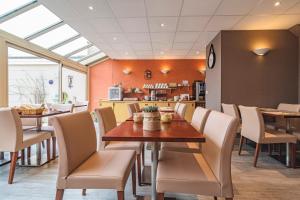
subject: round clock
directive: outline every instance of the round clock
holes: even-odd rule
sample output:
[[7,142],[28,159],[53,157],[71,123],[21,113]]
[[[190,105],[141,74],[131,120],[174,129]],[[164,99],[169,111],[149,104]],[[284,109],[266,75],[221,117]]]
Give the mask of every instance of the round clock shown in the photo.
[[208,68],[211,69],[215,66],[216,58],[216,53],[215,55],[213,44],[211,44],[207,60]]

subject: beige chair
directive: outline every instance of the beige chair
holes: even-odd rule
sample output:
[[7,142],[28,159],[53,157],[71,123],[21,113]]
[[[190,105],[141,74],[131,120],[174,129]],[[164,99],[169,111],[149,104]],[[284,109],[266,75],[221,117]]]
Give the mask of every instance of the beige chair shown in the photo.
[[261,145],[262,144],[274,144],[287,143],[291,143],[293,148],[292,165],[293,167],[295,164],[295,155],[294,157],[297,138],[294,136],[289,134],[276,131],[272,130],[265,130],[265,127],[262,114],[261,113],[257,107],[251,107],[239,106],[243,123],[242,124],[241,136],[239,150],[239,156],[241,153],[242,147],[244,139],[245,138],[246,138],[254,142],[256,142],[256,147],[254,161],[254,167],[256,167]]
[[138,180],[138,184],[141,185],[142,183],[142,177],[141,173],[142,169],[141,164],[141,156],[144,161],[143,143],[141,142],[112,142],[106,143],[108,142],[102,142],[101,137],[111,130],[117,126],[115,115],[111,107],[106,107],[104,108],[95,109],[95,112],[98,120],[99,126],[100,136],[99,149],[112,150],[135,150],[135,151],[137,155],[137,162]]
[[140,109],[139,103],[134,103],[136,113],[137,112],[141,112],[141,107]]
[[178,114],[183,118],[185,117],[186,109],[187,109],[187,105],[182,103],[181,103],[178,108],[177,113]]
[[177,112],[180,105],[180,103],[178,102],[175,104],[174,111]]
[[131,103],[127,105],[128,109],[129,117],[133,117],[133,114],[137,112],[136,109],[136,108],[134,104],[135,103]]
[[135,162],[136,156],[134,150],[114,151],[97,151],[97,142],[95,128],[91,116],[89,112],[81,112],[77,113],[54,117],[53,119],[53,123],[57,137],[60,152],[59,161],[59,166],[57,182],[56,200],[61,200],[63,197],[64,189],[114,189],[118,191],[118,200],[124,200],[124,191],[127,180],[130,173],[132,170],[133,184],[133,192],[135,195]]
[[238,108],[235,104],[226,104],[222,103],[222,108],[224,113],[228,115],[232,116],[238,119],[240,123],[238,127],[237,132],[240,133],[241,129],[241,121],[240,114]]
[[158,200],[163,200],[165,192],[178,193],[182,193],[200,195],[214,196],[214,198],[221,197],[225,198],[227,200],[234,198],[231,174],[231,157],[238,120],[231,116],[215,111],[211,111],[205,124],[204,133],[206,139],[205,143],[202,143],[202,154],[191,154],[179,152],[162,151],[160,155],[157,172],[157,184]]
[[[164,142],[163,144],[162,142],[161,150],[176,151],[181,152],[196,153],[200,153],[201,151],[201,144],[195,143],[172,142]],[[203,133],[204,127],[207,119],[210,112],[210,110],[201,107],[197,107],[194,112],[192,117],[191,124],[199,133]]]
[[73,107],[73,113],[81,112],[86,111],[88,111],[89,105],[89,101],[83,101],[79,102],[75,102],[74,106]]
[[47,142],[47,159],[50,160],[50,142],[51,134],[46,132],[39,132],[31,130],[27,131],[23,131],[20,117],[16,110],[9,108],[0,108],[0,128],[1,126],[0,135],[0,152],[11,152],[11,160],[9,176],[8,181],[9,185],[13,183],[14,174],[17,160],[18,158],[18,152],[21,151],[22,153],[22,160],[24,160],[23,155],[24,157],[24,149],[29,147],[35,144],[39,144],[46,140]]

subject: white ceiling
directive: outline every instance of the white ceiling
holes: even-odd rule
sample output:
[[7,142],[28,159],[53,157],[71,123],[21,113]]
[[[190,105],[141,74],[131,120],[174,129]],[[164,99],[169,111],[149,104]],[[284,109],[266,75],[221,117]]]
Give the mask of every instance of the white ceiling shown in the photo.
[[[117,59],[184,59],[205,58],[205,45],[209,43],[220,30],[248,30],[271,29],[287,29],[300,22],[300,0],[278,0],[280,5],[276,7],[274,5],[277,0],[84,0],[39,0],[44,5],[76,30],[106,53],[109,57]],[[89,5],[93,7],[93,10],[88,9]],[[161,27],[162,22],[165,26]]]

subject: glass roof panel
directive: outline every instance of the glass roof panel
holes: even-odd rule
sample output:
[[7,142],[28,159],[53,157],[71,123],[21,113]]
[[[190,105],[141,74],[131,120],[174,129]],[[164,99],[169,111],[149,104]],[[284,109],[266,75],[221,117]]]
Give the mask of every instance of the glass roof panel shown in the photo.
[[81,64],[86,65],[91,63],[102,58],[106,56],[106,54],[102,52],[100,53],[95,55],[91,57],[80,62]]
[[31,3],[35,1],[33,0],[0,0],[0,17],[1,17],[14,11],[20,8],[22,8],[22,7]]
[[61,21],[61,19],[59,18],[45,7],[41,5],[10,19],[0,24],[0,29],[1,29],[17,36],[23,38],[25,38],[33,34],[53,25]]
[[93,46],[92,47],[85,49],[69,57],[71,60],[76,61],[80,60],[99,51],[99,49],[97,47]]
[[83,37],[81,37],[79,38],[74,40],[64,45],[53,50],[54,52],[59,54],[63,56],[67,55],[68,54],[81,48],[90,44],[90,42]]
[[73,37],[79,34],[78,32],[77,32],[69,26],[70,25],[65,24],[40,36],[30,41],[36,44],[45,48],[48,48],[52,46],[56,45]]

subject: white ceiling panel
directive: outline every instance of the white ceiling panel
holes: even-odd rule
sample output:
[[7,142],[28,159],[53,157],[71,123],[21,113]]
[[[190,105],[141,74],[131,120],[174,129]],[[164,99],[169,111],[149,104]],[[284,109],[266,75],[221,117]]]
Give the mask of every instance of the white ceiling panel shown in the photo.
[[152,50],[152,49],[150,41],[149,43],[132,43],[131,45],[134,50],[138,51],[142,50],[143,51],[147,51]]
[[138,56],[153,56],[153,52],[152,51],[148,51],[142,50],[144,51],[137,51],[136,54]]
[[88,21],[95,30],[99,33],[115,33],[122,32],[122,30],[117,21],[113,18],[100,18],[96,19],[89,19]]
[[280,4],[279,6],[274,6],[274,3],[278,1],[268,0],[262,0],[257,6],[251,13],[253,15],[263,15],[278,14],[282,14],[290,8],[296,5],[299,0],[286,0],[280,1],[279,0]]
[[167,51],[171,49],[172,47],[172,42],[169,43],[165,43],[153,42],[152,45],[153,50],[158,51]]
[[[79,17],[80,16],[75,9],[73,9],[71,4],[69,1],[65,0],[63,2],[60,0],[39,0],[40,3],[44,5],[50,10],[53,12],[62,19],[65,20],[70,19],[74,19]],[[63,4],[65,6],[62,6],[62,2]],[[66,9],[67,8],[69,9]]]
[[281,15],[277,17],[276,17],[273,24],[272,25],[272,29],[288,29],[295,25],[296,24],[300,24],[300,15]]
[[184,3],[181,14],[183,16],[195,16],[210,15],[214,14],[214,13],[221,1],[222,0],[184,0]]
[[127,17],[142,17],[146,16],[145,12],[145,8],[144,1],[140,0],[107,0],[113,11],[116,17],[126,18]]
[[243,16],[214,16],[210,21],[207,26],[206,29],[206,31],[214,31],[227,30],[232,28],[242,17]]
[[223,0],[217,10],[215,14],[218,15],[245,15],[249,13],[260,1],[261,0]]
[[182,5],[183,0],[146,0],[146,2],[147,12],[149,16],[179,16]]
[[233,29],[238,30],[263,30],[272,29],[272,24],[273,24],[276,17],[269,15],[259,16],[248,16],[244,18],[237,24],[233,27]]
[[179,43],[174,43],[173,46],[173,50],[188,50],[192,48],[194,44],[193,42],[188,43],[184,43],[183,42]]
[[122,43],[126,44],[128,43],[129,45],[129,42],[126,37],[125,34],[119,33],[101,33],[103,34],[99,34],[99,38],[100,36],[105,42],[109,44],[118,43]]
[[146,18],[120,18],[119,21],[120,25],[124,32],[128,32],[126,33],[133,32],[148,32],[148,27]]
[[150,32],[175,32],[176,30],[178,17],[150,17],[148,21],[149,21]]
[[126,33],[127,39],[131,42],[150,42],[150,34],[147,32],[143,33]]
[[293,5],[290,9],[289,8],[285,14],[300,14],[300,3],[296,4],[294,7]]
[[195,42],[199,36],[199,32],[177,32],[175,38],[174,42],[176,43],[181,42]]
[[[82,1],[78,0],[68,0],[73,8],[74,8],[79,15],[76,17],[81,19],[83,18],[87,18],[91,19],[92,18],[113,17],[113,13],[110,8],[106,0],[96,0],[98,1],[92,0],[86,0]],[[91,5],[93,9],[91,11],[90,9]],[[61,4],[61,7],[65,7],[64,5],[62,6]]]
[[154,44],[154,42],[159,43],[172,43],[174,39],[175,33],[151,33],[151,40]]
[[201,16],[199,17],[180,17],[178,27],[178,31],[203,31],[210,18],[209,16]]

